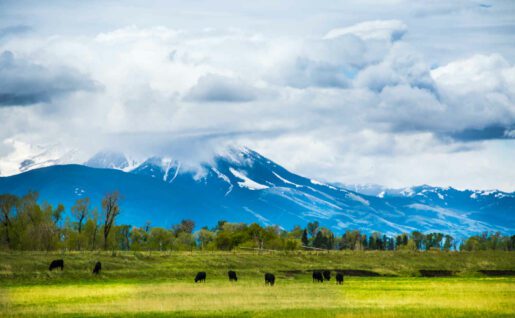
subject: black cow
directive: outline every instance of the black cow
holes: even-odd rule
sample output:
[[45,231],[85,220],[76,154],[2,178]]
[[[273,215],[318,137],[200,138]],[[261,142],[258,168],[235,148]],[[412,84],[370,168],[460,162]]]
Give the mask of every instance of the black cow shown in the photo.
[[274,274],[269,273],[265,273],[265,284],[268,285],[273,286],[275,282],[275,278]]
[[93,274],[97,274],[98,275],[100,273],[101,269],[101,262],[97,261],[93,270]]
[[235,283],[238,279],[236,273],[237,272],[230,270],[232,271],[228,271],[228,276],[230,281],[235,281]]
[[342,272],[337,272],[336,275],[336,280],[337,284],[343,284],[344,280],[344,276]]
[[195,278],[195,283],[200,282],[205,282],[206,280],[206,272],[198,272]]
[[325,280],[329,281],[331,277],[331,271],[327,270],[324,270],[323,272],[323,276]]
[[318,282],[323,282],[324,278],[323,280],[322,272],[318,271],[313,271],[312,278],[313,278],[313,282],[317,281]]
[[53,260],[50,265],[49,267],[49,271],[52,271],[53,269],[60,268],[62,271],[64,268],[64,260],[60,259],[58,260]]

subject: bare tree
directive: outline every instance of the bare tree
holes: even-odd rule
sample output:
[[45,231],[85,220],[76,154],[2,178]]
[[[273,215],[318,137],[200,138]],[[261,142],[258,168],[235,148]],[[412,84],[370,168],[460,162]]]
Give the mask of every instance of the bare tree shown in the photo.
[[59,203],[56,209],[52,211],[52,219],[57,228],[58,227],[63,215],[65,209],[63,204]]
[[124,250],[130,250],[130,241],[131,229],[131,225],[121,225],[119,228],[120,237],[120,241],[121,249]]
[[195,222],[191,220],[185,219],[187,220],[182,220],[180,226],[182,232],[189,233],[189,234],[193,233],[194,228],[195,226]]
[[93,217],[92,216],[93,230],[90,240],[91,238],[91,250],[94,250],[96,247],[97,239],[99,224],[99,214],[96,208],[95,208],[92,213]]
[[82,225],[85,219],[88,218],[90,212],[89,209],[90,203],[90,199],[86,197],[82,199],[78,199],[73,207],[71,208],[72,214],[77,220],[78,226],[78,250],[81,250],[81,243],[82,239],[81,235],[82,229]]
[[104,240],[104,249],[107,249],[108,241],[108,236],[110,232],[116,218],[120,213],[119,203],[120,199],[119,191],[117,191],[110,193],[106,194],[102,201],[102,205],[104,218],[104,226],[103,230]]
[[0,220],[5,229],[6,237],[6,241],[9,248],[11,248],[11,243],[9,231],[12,225],[11,219],[13,212],[14,208],[18,201],[18,197],[14,195],[8,194],[0,195]]

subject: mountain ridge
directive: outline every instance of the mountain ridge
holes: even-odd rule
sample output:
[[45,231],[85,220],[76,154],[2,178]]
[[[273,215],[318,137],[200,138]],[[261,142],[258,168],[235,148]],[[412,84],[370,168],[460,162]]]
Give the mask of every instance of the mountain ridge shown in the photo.
[[170,157],[150,157],[140,162],[124,160],[118,155],[107,154],[94,156],[83,165],[59,165],[31,170],[14,176],[0,178],[0,192],[11,192],[21,194],[31,189],[39,191],[42,199],[52,203],[63,202],[69,208],[77,198],[88,196],[97,203],[106,192],[118,189],[125,197],[122,207],[124,212],[120,221],[134,225],[141,225],[148,221],[155,225],[168,226],[185,218],[193,219],[200,225],[213,225],[221,219],[233,222],[256,222],[266,225],[276,224],[286,229],[315,220],[339,234],[349,229],[359,229],[365,232],[377,231],[389,234],[418,230],[424,232],[433,231],[446,232],[458,237],[486,231],[500,231],[504,233],[513,233],[515,198],[514,193],[496,192],[484,192],[424,186],[406,188],[410,191],[385,193],[381,196],[364,194],[295,174],[256,152],[247,148],[230,150],[225,155],[216,155],[210,163],[203,163],[197,171],[183,168],[181,162]]

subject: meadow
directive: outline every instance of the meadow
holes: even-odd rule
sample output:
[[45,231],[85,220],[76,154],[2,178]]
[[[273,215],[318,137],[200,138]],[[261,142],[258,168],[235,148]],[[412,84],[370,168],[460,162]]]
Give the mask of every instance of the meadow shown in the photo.
[[[375,317],[513,317],[515,313],[515,278],[510,276],[489,276],[482,274],[479,270],[515,270],[515,253],[494,251],[476,252],[418,252],[356,251],[255,253],[246,251],[224,252],[69,252],[65,253],[23,252],[0,253],[0,316],[12,317],[35,316],[105,316],[248,317],[359,317],[365,315]],[[312,269],[360,270],[362,274],[379,276],[346,276],[344,285],[336,285],[334,278],[330,282],[314,283],[310,280]],[[453,277],[421,277],[420,270],[445,270],[453,272]],[[65,259],[65,270],[48,272],[48,263],[57,258]],[[275,287],[264,286],[263,276],[264,272],[273,272],[277,278]],[[193,284],[194,273],[201,270],[207,271],[207,283]],[[231,284],[226,277],[228,269],[237,270],[239,281]],[[91,271],[96,260],[102,261],[103,271],[99,276],[92,275]]]

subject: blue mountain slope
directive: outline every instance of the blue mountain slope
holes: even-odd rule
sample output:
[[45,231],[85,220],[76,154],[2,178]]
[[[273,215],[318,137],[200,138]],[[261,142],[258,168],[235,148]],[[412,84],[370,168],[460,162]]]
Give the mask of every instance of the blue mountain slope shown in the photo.
[[203,164],[200,171],[189,171],[182,168],[180,162],[166,158],[152,157],[128,171],[98,168],[103,166],[112,167],[118,165],[120,169],[127,169],[123,155],[108,154],[104,157],[97,155],[90,162],[96,168],[78,165],[55,166],[33,170],[14,176],[0,178],[0,193],[8,192],[22,194],[32,189],[40,192],[40,198],[54,204],[60,202],[70,208],[77,198],[88,196],[99,206],[101,198],[108,191],[119,190],[124,197],[120,222],[141,225],[148,221],[155,225],[168,226],[185,218],[193,219],[200,225],[214,225],[219,220],[238,222],[258,222],[262,224],[277,224],[288,229],[298,224],[304,226],[307,222],[315,220],[339,233],[349,229],[360,229],[367,232],[378,231],[390,234],[416,230],[446,232],[458,237],[488,230],[514,234],[515,195],[507,193],[487,193],[426,187],[416,187],[404,192],[386,193],[381,197],[363,194],[315,181],[292,173],[277,164],[249,149],[231,151],[225,155],[215,157],[210,164]]

